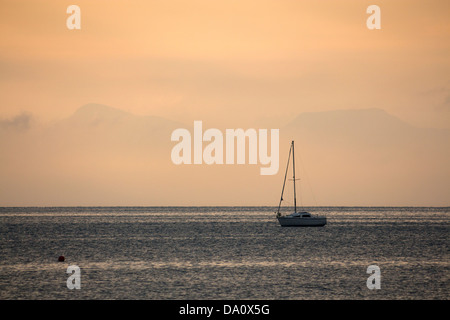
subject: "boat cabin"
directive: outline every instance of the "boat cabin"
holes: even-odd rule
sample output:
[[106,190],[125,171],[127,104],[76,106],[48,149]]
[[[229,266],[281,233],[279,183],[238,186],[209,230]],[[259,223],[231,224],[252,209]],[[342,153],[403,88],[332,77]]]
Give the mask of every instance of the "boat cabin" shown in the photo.
[[291,214],[290,217],[305,218],[311,217],[311,214],[308,212],[295,212]]

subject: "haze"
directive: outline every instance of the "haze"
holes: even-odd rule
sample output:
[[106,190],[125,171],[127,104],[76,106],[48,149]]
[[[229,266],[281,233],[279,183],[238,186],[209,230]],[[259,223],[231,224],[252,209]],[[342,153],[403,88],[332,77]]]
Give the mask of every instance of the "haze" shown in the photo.
[[[369,1],[302,1],[296,0],[228,1],[100,1],[57,2],[8,0],[0,2],[0,206],[54,205],[277,205],[290,141],[295,140],[317,202],[304,193],[305,205],[401,205],[448,206],[450,197],[449,141],[450,119],[449,3],[445,1],[380,1],[382,30],[368,30],[366,8],[373,3]],[[175,128],[192,126],[194,120],[201,120],[208,128],[280,128],[280,172],[274,176],[259,176],[259,165],[207,166],[176,166],[170,162],[170,134]],[[71,3],[81,7],[81,30],[67,30],[66,9]]]

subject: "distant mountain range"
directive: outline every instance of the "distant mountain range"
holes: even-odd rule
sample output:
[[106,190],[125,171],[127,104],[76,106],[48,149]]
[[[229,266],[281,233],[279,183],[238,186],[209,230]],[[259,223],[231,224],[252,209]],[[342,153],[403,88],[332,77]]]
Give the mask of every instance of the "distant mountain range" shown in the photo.
[[179,123],[161,117],[151,116],[138,116],[122,110],[108,106],[99,104],[88,104],[81,107],[71,116],[62,122],[74,125],[93,126],[106,125],[127,126],[136,125],[140,128],[151,129],[155,130],[156,129],[166,128],[168,126],[172,126],[179,125]]
[[[450,130],[415,127],[379,109],[362,109],[360,110],[340,110],[312,113],[302,113],[282,130],[285,140],[294,139],[314,178],[318,189],[323,185],[322,194],[329,199],[334,199],[331,203],[338,203],[350,196],[361,199],[361,203],[365,205],[388,203],[399,205],[409,203],[416,205],[433,203],[448,204],[450,185]],[[362,200],[368,197],[370,201]]]
[[249,165],[221,166],[177,166],[171,163],[170,152],[175,143],[170,140],[172,130],[191,126],[159,117],[134,115],[124,111],[100,104],[88,104],[78,109],[72,116],[48,126],[36,126],[35,122],[25,117],[0,122],[0,177],[0,205],[42,204],[117,205],[225,204],[276,205],[290,141],[296,140],[296,154],[302,162],[298,167],[299,175],[305,180],[302,170],[304,166],[312,186],[321,201],[318,205],[448,205],[450,185],[450,130],[417,128],[379,109],[343,110],[302,113],[280,130],[280,172],[273,177],[260,177],[258,169]]
[[321,140],[324,142],[339,142],[352,145],[356,144],[359,146],[364,145],[374,147],[386,147],[391,146],[398,147],[406,147],[413,143],[421,143],[426,142],[428,145],[430,138],[434,143],[437,140],[444,142],[449,137],[449,130],[426,128],[417,128],[395,117],[380,109],[361,109],[359,110],[338,110],[322,112],[308,113],[302,113],[283,129],[287,134],[304,135],[315,140]]

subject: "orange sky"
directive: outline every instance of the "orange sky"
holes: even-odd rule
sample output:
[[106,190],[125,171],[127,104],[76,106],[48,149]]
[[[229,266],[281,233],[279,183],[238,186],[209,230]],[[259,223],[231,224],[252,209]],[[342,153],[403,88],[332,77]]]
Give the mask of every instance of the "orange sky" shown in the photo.
[[365,23],[368,16],[365,11],[371,1],[320,1],[278,0],[246,1],[238,0],[216,1],[197,0],[141,1],[77,1],[82,13],[82,29],[77,31],[68,30],[65,23],[69,1],[30,1],[12,0],[0,2],[1,43],[0,60],[2,69],[0,81],[2,115],[7,118],[25,110],[45,120],[58,119],[69,115],[82,105],[90,102],[103,103],[143,115],[160,115],[179,119],[207,118],[216,121],[235,121],[224,116],[223,110],[240,113],[239,119],[245,124],[256,119],[263,121],[271,118],[283,123],[300,112],[352,108],[380,107],[419,126],[449,127],[450,80],[449,76],[449,49],[450,27],[447,20],[450,4],[446,1],[378,1],[382,11],[382,30],[367,30]]
[[[413,0],[404,1],[326,0],[317,1],[285,0],[168,0],[162,1],[88,0],[66,1],[34,0],[1,0],[0,8],[0,119],[11,119],[22,113],[31,114],[37,123],[48,124],[69,117],[80,107],[89,103],[99,103],[140,115],[154,115],[191,125],[194,120],[202,120],[207,127],[280,128],[302,113],[347,109],[380,108],[416,127],[450,129],[450,27],[448,21],[450,2]],[[366,7],[375,3],[381,7],[381,30],[368,30],[366,26]],[[66,7],[76,3],[81,9],[81,30],[68,30],[66,26]]]

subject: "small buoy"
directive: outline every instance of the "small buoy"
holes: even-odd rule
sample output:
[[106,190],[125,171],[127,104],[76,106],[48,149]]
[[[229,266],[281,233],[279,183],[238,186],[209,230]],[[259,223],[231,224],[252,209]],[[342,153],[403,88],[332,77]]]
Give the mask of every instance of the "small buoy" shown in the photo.
[[65,257],[63,256],[59,256],[58,261],[60,262],[64,262],[65,261]]

